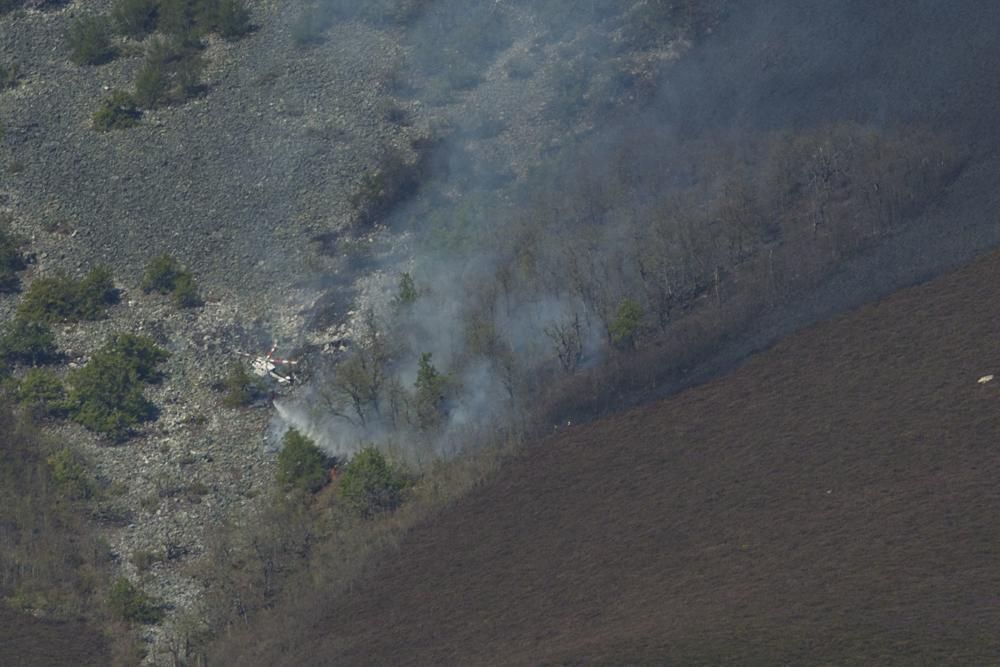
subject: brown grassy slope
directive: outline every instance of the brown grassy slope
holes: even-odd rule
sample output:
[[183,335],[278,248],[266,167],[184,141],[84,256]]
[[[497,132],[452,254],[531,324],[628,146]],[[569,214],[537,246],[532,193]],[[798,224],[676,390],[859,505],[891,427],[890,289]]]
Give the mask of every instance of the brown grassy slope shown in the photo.
[[79,623],[41,620],[15,612],[0,605],[0,665],[23,667],[56,667],[61,665],[76,667],[102,667],[109,664],[107,643],[99,634]]
[[1000,654],[1000,452],[1000,383],[979,386],[975,379],[1000,367],[1000,254],[992,254],[961,270],[795,335],[749,361],[730,375],[658,403],[587,426],[566,428],[512,463],[496,481],[409,537],[398,552],[344,599],[321,599],[297,635],[240,659],[255,664],[532,664],[548,662],[648,662],[774,664],[987,664]]

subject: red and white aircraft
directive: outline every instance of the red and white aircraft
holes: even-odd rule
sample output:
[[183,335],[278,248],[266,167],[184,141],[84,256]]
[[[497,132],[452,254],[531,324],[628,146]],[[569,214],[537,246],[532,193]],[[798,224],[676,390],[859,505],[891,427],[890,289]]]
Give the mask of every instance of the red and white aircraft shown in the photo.
[[276,342],[266,355],[253,357],[250,366],[253,373],[258,376],[271,378],[281,385],[290,385],[297,381],[292,368],[298,364],[298,360],[275,358],[274,354],[278,346]]

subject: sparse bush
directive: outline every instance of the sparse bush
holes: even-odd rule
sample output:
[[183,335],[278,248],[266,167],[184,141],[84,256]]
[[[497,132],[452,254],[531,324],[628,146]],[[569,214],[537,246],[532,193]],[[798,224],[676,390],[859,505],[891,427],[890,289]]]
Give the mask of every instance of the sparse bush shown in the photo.
[[134,97],[126,91],[114,90],[109,97],[105,98],[100,104],[98,110],[93,113],[92,118],[93,127],[99,131],[107,131],[115,129],[123,129],[137,125],[141,117],[141,112],[138,108]]
[[18,8],[23,4],[23,0],[0,0],[0,15],[10,12]]
[[205,32],[203,24],[206,18],[204,8],[207,3],[196,0],[158,0],[158,13],[157,28],[163,33],[186,39],[191,39],[201,32]]
[[4,357],[9,363],[19,363],[37,365],[56,361],[58,357],[54,336],[50,328],[43,322],[27,320],[19,317],[7,324],[0,335],[0,356]]
[[66,410],[65,401],[65,392],[62,382],[52,371],[37,368],[29,370],[17,384],[17,399],[35,418],[52,417],[60,417],[64,415]]
[[70,50],[70,60],[77,65],[98,65],[108,62],[114,58],[116,51],[111,42],[111,35],[106,17],[87,15],[79,18],[69,28],[66,39]]
[[204,61],[197,49],[179,39],[158,38],[151,41],[147,50],[146,59],[136,78],[135,87],[135,97],[138,103],[146,108],[153,108],[182,102],[194,96],[202,89],[200,77],[205,65]]
[[82,319],[94,319],[102,314],[105,307],[118,301],[118,292],[114,286],[112,273],[107,267],[99,266],[92,269],[79,283],[79,295],[82,308]]
[[156,0],[116,0],[111,10],[111,18],[117,33],[136,39],[141,39],[152,33],[156,27],[158,11],[158,4]]
[[400,276],[398,287],[397,294],[394,300],[397,306],[406,306],[415,302],[418,296],[418,292],[416,288],[411,274],[407,272],[403,272]]
[[222,385],[226,392],[222,403],[227,407],[234,408],[248,406],[265,396],[267,388],[263,379],[248,372],[242,364],[234,363],[231,367]]
[[146,624],[157,624],[164,618],[164,610],[163,605],[149,596],[130,582],[124,577],[119,577],[113,585],[109,593],[108,604],[113,613],[124,621]]
[[235,40],[251,32],[253,28],[249,10],[242,0],[216,0],[214,12],[211,23],[211,30],[226,40]]
[[183,271],[174,258],[169,255],[165,254],[154,258],[148,265],[142,279],[141,286],[142,290],[147,293],[154,291],[163,294],[167,294],[173,291],[177,280]]
[[641,324],[643,313],[641,306],[631,299],[626,298],[620,304],[615,317],[608,327],[611,341],[617,348],[634,348]]
[[31,284],[17,310],[18,317],[28,320],[44,322],[88,320],[95,320],[102,317],[107,306],[117,302],[118,294],[113,284],[110,271],[103,267],[96,267],[83,280],[76,281],[64,275],[59,275],[37,279]]
[[178,37],[187,42],[191,43],[208,33],[213,32],[228,40],[239,38],[252,30],[249,10],[243,0],[158,0],[156,26],[163,33]]
[[352,457],[340,474],[339,493],[342,500],[349,509],[363,517],[370,518],[395,509],[401,504],[406,483],[405,477],[397,470],[393,468],[380,451],[373,446],[368,446]]
[[129,560],[138,572],[142,573],[148,570],[156,563],[163,561],[163,555],[147,550],[141,549],[133,552]]
[[432,354],[428,352],[420,355],[418,373],[415,383],[416,397],[416,415],[418,423],[421,428],[431,428],[437,425],[441,419],[448,377],[441,374],[431,362]]
[[162,379],[162,374],[157,367],[169,358],[169,353],[157,346],[153,340],[147,336],[124,333],[114,335],[98,354],[112,355],[122,358],[128,365],[130,373],[137,379],[144,382],[155,383]]
[[20,71],[18,65],[15,63],[5,65],[0,65],[0,91],[13,88],[17,85],[20,79]]
[[392,208],[416,193],[424,176],[426,165],[423,155],[415,161],[409,161],[402,153],[391,151],[383,155],[378,166],[363,176],[360,186],[351,196],[350,202],[357,212],[357,219],[360,224],[370,225],[389,213]]
[[65,447],[47,458],[46,462],[50,469],[53,480],[67,497],[74,499],[88,499],[94,496],[95,490],[95,485],[80,457],[75,454],[70,448]]
[[173,292],[173,298],[175,305],[179,308],[190,308],[197,307],[203,304],[202,300],[195,285],[193,278],[190,273],[185,272],[178,277]]
[[322,488],[327,479],[326,468],[326,457],[313,441],[294,429],[290,429],[284,436],[282,442],[283,446],[278,456],[277,465],[277,480],[283,487],[301,489],[308,492],[314,492]]
[[105,434],[119,441],[128,437],[136,425],[156,418],[156,407],[143,396],[143,382],[156,381],[160,376],[155,366],[167,358],[167,352],[157,347],[149,337],[122,334],[115,337],[82,368],[73,371],[68,377],[69,397],[67,402],[70,415],[77,422],[94,431]]
[[184,491],[186,497],[193,502],[200,502],[200,498],[210,493],[210,489],[207,485],[200,481],[195,481],[187,486]]
[[20,250],[22,242],[17,236],[10,232],[6,224],[0,221],[0,293],[16,292],[20,287],[20,280],[16,273],[26,268],[26,262]]
[[141,286],[144,292],[148,293],[153,291],[163,294],[172,294],[176,305],[183,308],[200,306],[202,302],[191,274],[180,266],[175,259],[168,255],[162,255],[153,259],[148,266],[142,280]]

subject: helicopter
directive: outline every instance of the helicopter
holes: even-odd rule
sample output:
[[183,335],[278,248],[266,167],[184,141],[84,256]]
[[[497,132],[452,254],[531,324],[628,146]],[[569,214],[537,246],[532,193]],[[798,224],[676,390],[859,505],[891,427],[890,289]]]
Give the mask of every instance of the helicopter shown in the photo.
[[266,355],[255,356],[245,353],[240,353],[244,356],[251,358],[250,369],[253,374],[263,378],[271,378],[280,385],[287,386],[298,383],[298,378],[294,371],[299,362],[299,360],[278,358],[274,357],[278,344],[274,343]]

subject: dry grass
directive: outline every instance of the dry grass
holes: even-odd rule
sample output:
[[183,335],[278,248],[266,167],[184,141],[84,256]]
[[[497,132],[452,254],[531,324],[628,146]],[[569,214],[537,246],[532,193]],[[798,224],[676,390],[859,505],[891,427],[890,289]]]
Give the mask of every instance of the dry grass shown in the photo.
[[1000,612],[993,593],[1000,585],[999,460],[994,442],[1000,425],[1000,388],[975,382],[1000,364],[995,342],[1000,336],[1000,255],[993,254],[957,272],[791,337],[727,376],[663,401],[586,426],[567,428],[506,464],[504,473],[420,528],[410,529],[395,554],[383,555],[351,590],[305,598],[281,629],[282,641],[235,653],[242,664],[323,664],[330,655],[340,664],[989,664],[1000,652]]

